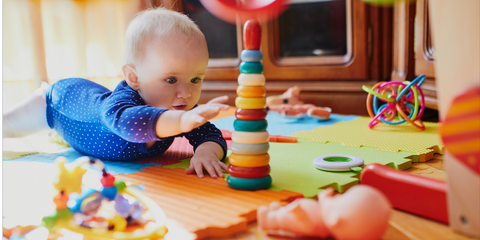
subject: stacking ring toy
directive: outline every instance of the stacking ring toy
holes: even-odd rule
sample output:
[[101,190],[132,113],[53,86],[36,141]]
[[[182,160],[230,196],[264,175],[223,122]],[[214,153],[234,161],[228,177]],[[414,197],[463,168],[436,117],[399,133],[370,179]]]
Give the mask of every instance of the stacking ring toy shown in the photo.
[[266,106],[266,98],[249,98],[237,97],[235,101],[235,104],[237,108],[248,109],[258,109],[265,108]]
[[261,178],[269,176],[270,170],[270,166],[268,165],[260,167],[243,167],[237,166],[230,164],[228,168],[228,172],[232,177],[243,178]]
[[230,145],[230,150],[231,148],[232,153],[236,154],[245,155],[258,155],[268,153],[269,148],[269,144],[268,142],[260,144],[247,144],[237,143],[232,141]]
[[265,119],[268,113],[269,112],[265,109],[267,108],[255,109],[245,109],[237,108],[235,112],[235,118],[239,120],[261,120]]
[[[411,82],[407,81],[401,82],[392,81],[388,82],[380,82],[372,87],[364,85],[362,87],[363,90],[369,93],[367,99],[367,108],[369,115],[373,118],[369,124],[369,127],[372,128],[377,124],[381,122],[386,123],[391,125],[395,125],[407,122],[419,129],[424,131],[425,127],[420,118],[424,111],[425,105],[424,95],[420,87],[425,79],[425,75],[420,75]],[[382,105],[378,106],[379,101],[384,103]]]
[[231,165],[233,165],[241,167],[260,167],[264,166],[269,165],[269,163],[270,157],[268,153],[267,154],[255,155],[240,155],[231,153],[229,157],[229,161]]
[[337,172],[348,171],[358,171],[362,168],[357,168],[364,165],[364,160],[357,156],[340,154],[336,155],[325,155],[317,157],[313,160],[313,165],[317,168],[321,170]]
[[239,16],[241,20],[252,19],[256,18],[265,21],[269,20],[277,16],[287,8],[288,4],[288,0],[252,0],[243,2],[239,2],[230,0],[199,0],[202,4],[207,10],[220,19],[230,23],[235,24],[237,16]]
[[244,62],[261,62],[263,58],[263,54],[262,51],[256,50],[243,50],[241,53],[241,60]]
[[263,64],[259,62],[242,62],[239,67],[239,69],[241,73],[252,74],[259,74],[263,73]]
[[231,135],[231,138],[233,142],[247,144],[258,144],[267,143],[269,140],[269,135],[267,131],[252,132],[234,131],[233,131]]
[[265,87],[261,86],[245,86],[239,85],[237,88],[236,92],[239,97],[252,98],[258,98],[265,97],[266,93],[266,91]]
[[266,189],[270,187],[272,183],[272,179],[271,176],[269,176],[261,178],[239,178],[229,175],[227,178],[227,182],[229,186],[235,189],[244,190],[253,190]]
[[265,131],[267,128],[267,121],[263,120],[252,121],[248,121],[238,120],[238,119],[234,121],[234,129],[237,131],[243,131],[252,132]]
[[238,77],[238,84],[244,86],[264,86],[266,80],[264,75],[262,74],[245,74],[241,73]]

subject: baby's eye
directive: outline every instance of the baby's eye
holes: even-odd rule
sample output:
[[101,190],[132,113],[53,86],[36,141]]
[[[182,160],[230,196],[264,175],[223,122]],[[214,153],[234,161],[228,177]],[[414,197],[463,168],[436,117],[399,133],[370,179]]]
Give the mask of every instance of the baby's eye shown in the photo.
[[193,83],[197,83],[201,81],[201,79],[197,77],[195,78],[194,78],[190,81]]
[[165,80],[165,81],[170,84],[173,84],[177,82],[177,79],[174,77],[170,77]]

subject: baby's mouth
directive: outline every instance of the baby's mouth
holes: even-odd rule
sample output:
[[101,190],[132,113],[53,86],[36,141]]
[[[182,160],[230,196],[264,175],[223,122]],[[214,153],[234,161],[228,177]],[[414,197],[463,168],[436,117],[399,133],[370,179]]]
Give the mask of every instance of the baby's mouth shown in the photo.
[[175,110],[186,110],[184,109],[188,106],[186,105],[175,105],[177,106],[173,106],[171,107]]

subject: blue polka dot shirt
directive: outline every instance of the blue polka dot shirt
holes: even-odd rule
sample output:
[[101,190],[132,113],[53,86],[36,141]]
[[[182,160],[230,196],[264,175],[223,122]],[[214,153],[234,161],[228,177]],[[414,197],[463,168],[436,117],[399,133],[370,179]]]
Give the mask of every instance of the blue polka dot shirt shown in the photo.
[[[223,149],[225,158],[227,150],[226,142],[219,129],[209,122],[189,132],[166,138],[159,138],[156,134],[156,123],[161,114],[168,110],[153,107],[145,104],[139,93],[130,87],[125,80],[119,83],[113,92],[102,86],[86,79],[76,78],[70,78],[59,81],[49,87],[46,95],[47,107],[47,120],[49,127],[53,129],[74,149],[84,154],[107,160],[132,160],[160,155],[166,151],[172,143],[175,137],[185,136],[193,147],[195,151],[200,144],[210,141],[218,143]],[[146,144],[150,141],[156,141],[154,145],[147,149]]]

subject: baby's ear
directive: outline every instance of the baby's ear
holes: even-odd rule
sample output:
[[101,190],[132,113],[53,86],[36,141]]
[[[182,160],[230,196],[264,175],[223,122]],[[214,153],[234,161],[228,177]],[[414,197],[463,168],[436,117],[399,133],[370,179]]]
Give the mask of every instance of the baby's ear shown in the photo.
[[139,86],[138,77],[135,71],[135,66],[134,66],[131,64],[124,64],[122,68],[125,79],[127,83],[131,88],[135,90],[139,90]]

